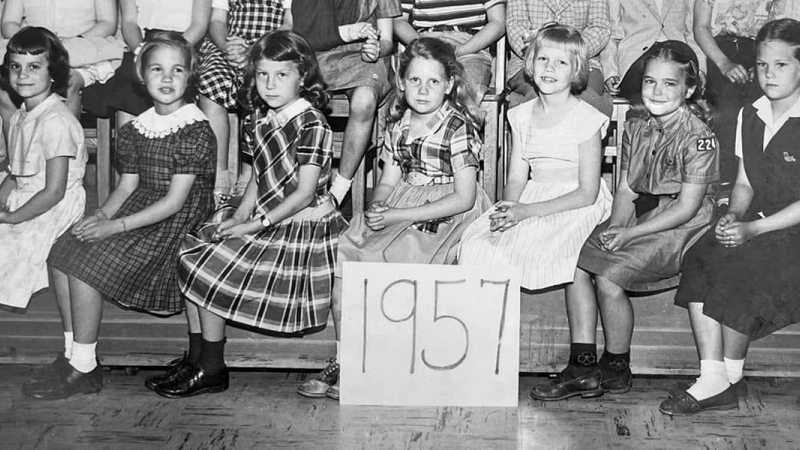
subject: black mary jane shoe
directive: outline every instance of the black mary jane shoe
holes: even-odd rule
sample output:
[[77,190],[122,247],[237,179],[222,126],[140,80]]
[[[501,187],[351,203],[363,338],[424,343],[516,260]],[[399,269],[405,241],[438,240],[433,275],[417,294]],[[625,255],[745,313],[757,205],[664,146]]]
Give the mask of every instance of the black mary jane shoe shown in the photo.
[[571,377],[565,368],[552,383],[535,385],[530,394],[533,399],[544,401],[556,401],[579,395],[583,398],[589,398],[602,396],[604,392],[601,382],[601,375],[599,369],[578,377]]
[[28,386],[38,382],[54,378],[56,378],[69,373],[71,369],[68,359],[65,357],[63,352],[59,352],[53,361],[45,365],[40,366],[34,369],[34,372],[31,378],[31,381],[23,385],[23,390],[26,390]]
[[674,397],[668,399],[660,404],[659,411],[665,414],[673,416],[683,416],[692,415],[700,412],[712,410],[726,410],[738,408],[738,398],[734,386],[730,386],[719,394],[703,400],[698,400],[687,391],[683,391]]
[[[693,383],[678,381],[672,386],[668,392],[668,398],[672,398],[677,396],[684,392],[691,387]],[[744,377],[737,382],[732,385],[739,399],[746,400],[749,395],[748,387]]]
[[192,370],[192,363],[189,361],[186,352],[182,358],[178,358],[168,363],[166,372],[149,376],[145,380],[145,387],[154,391],[157,385],[168,383],[174,380],[183,373]]
[[102,368],[98,365],[95,369],[88,373],[80,372],[70,365],[67,371],[51,378],[28,384],[23,391],[26,396],[44,400],[57,399],[64,399],[77,394],[90,394],[100,392],[103,388],[103,379]]
[[178,377],[167,383],[157,385],[154,390],[158,394],[167,398],[181,398],[204,394],[223,392],[229,388],[229,372],[227,367],[215,374],[209,374],[196,363],[189,370],[181,373]]

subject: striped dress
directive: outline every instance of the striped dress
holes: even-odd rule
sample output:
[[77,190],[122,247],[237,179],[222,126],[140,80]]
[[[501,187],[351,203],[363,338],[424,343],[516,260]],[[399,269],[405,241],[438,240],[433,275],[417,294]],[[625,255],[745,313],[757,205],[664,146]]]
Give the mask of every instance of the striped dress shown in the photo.
[[[256,233],[217,242],[211,238],[215,229],[226,213],[224,209],[197,231],[186,235],[179,252],[179,287],[188,300],[227,320],[278,333],[300,333],[317,330],[326,325],[330,304],[339,235],[347,225],[345,219],[335,208],[327,192],[333,154],[332,133],[323,115],[304,100],[298,100],[277,114],[254,113],[252,123],[245,129],[246,151],[252,151],[254,172],[257,182],[257,198],[253,216],[257,217],[279,206],[298,186],[298,176],[301,165],[315,165],[321,167],[314,203],[293,216]],[[228,215],[234,210],[227,208]]]
[[[595,227],[609,216],[613,197],[602,179],[597,199],[592,205],[545,216],[528,218],[506,232],[492,232],[489,228],[491,209],[474,222],[464,233],[458,263],[466,265],[504,265],[522,269],[522,286],[527,289],[539,289],[573,281],[579,253],[586,239]],[[542,202],[565,195],[579,187],[579,145],[589,139],[599,130],[604,133],[608,123],[607,117],[581,100],[574,109],[561,123],[551,128],[541,129],[531,125],[532,108],[538,98],[522,104],[508,112],[508,119],[523,148],[522,157],[530,166],[530,177],[519,200],[520,203]]]

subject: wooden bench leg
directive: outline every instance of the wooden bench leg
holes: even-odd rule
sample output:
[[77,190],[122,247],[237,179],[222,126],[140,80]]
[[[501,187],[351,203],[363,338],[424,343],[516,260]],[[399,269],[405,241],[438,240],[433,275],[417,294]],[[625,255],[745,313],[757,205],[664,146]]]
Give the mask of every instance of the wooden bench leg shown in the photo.
[[97,128],[97,143],[96,152],[98,201],[101,206],[106,201],[110,194],[112,179],[111,150],[111,122],[109,118],[98,118],[96,126]]

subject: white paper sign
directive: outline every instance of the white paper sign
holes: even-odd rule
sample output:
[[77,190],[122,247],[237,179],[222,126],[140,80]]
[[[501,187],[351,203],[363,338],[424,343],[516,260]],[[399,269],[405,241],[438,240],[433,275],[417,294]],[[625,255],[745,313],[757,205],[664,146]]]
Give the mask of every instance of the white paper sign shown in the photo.
[[516,407],[518,402],[519,358],[519,269],[501,267],[368,263],[344,262],[344,271],[340,384],[342,404],[375,405],[472,406],[495,406]]

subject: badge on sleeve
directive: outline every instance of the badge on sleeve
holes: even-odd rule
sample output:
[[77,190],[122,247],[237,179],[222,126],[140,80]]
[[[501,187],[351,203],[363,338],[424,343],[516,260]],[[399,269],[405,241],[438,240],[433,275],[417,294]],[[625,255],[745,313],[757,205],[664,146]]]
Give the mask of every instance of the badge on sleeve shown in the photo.
[[701,138],[697,139],[697,151],[701,152],[704,151],[710,151],[715,150],[716,146],[715,138],[711,137]]

